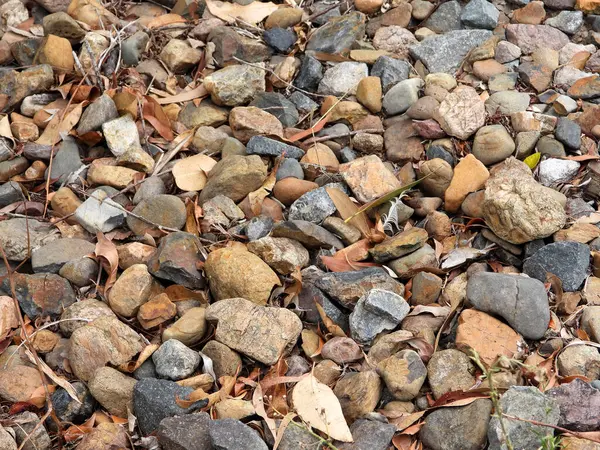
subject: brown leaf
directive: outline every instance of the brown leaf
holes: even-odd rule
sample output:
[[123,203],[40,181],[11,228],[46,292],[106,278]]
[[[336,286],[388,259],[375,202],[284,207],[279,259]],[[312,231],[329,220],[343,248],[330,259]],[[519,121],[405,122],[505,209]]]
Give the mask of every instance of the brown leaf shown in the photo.
[[198,154],[193,156],[179,160],[173,167],[172,171],[177,187],[184,191],[201,191],[207,182],[207,174],[216,165],[217,161],[206,155],[202,154]]
[[184,91],[176,95],[168,97],[157,99],[157,102],[162,105],[166,104],[184,102],[193,100],[198,98],[202,98],[208,96],[208,92],[202,83],[195,88],[188,91]]
[[346,220],[351,217],[354,216],[348,223],[359,229],[363,237],[367,237],[370,233],[371,226],[370,225],[366,213],[357,214],[359,208],[342,190],[335,188],[326,188],[327,192],[334,204],[342,219]]
[[184,24],[187,22],[185,18],[177,14],[163,14],[153,19],[148,23],[147,28],[152,29],[159,28],[174,24],[180,23]]
[[97,243],[95,249],[95,254],[104,269],[108,275],[108,278],[104,287],[104,295],[107,295],[108,292],[117,279],[118,264],[119,260],[117,249],[114,243],[105,237],[102,232],[97,232]]
[[68,134],[80,119],[86,101],[76,105],[72,105],[54,115],[39,138],[35,141],[37,144],[48,145],[54,145],[59,142],[64,134]]
[[179,285],[171,285],[166,288],[165,291],[171,301],[174,302],[182,301],[191,299],[198,300],[204,304],[208,304],[208,301],[205,295],[202,291],[193,291],[183,286]]
[[380,267],[380,264],[369,262],[352,262],[348,260],[344,260],[329,256],[324,255],[320,256],[323,263],[330,271],[335,272],[343,272],[360,270],[365,267]]
[[228,3],[215,0],[207,0],[206,5],[211,14],[229,23],[235,23],[237,18],[254,25],[259,23],[280,7],[272,2],[265,2],[255,1],[245,5],[234,3]]
[[347,337],[344,331],[327,316],[322,306],[315,302],[315,305],[322,321],[329,332],[335,337]]
[[169,119],[158,102],[152,96],[144,96],[145,101],[143,105],[143,116],[158,132],[162,137],[168,141],[171,141],[175,138],[171,129],[171,124]]
[[251,210],[257,216],[261,214],[263,201],[269,195],[273,188],[276,182],[276,173],[278,169],[279,165],[283,158],[278,158],[271,172],[264,182],[262,186],[256,190],[248,194],[248,199]]

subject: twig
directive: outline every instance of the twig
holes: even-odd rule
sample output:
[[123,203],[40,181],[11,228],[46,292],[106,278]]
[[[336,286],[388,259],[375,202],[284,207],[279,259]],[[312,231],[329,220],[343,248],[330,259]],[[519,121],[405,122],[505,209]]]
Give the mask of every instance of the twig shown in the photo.
[[596,443],[600,444],[600,439],[597,439],[590,437],[578,432],[572,431],[562,427],[534,420],[526,419],[510,415],[503,413],[501,413],[503,417],[508,419],[520,421],[530,423],[534,425],[552,428],[563,433],[569,434],[577,438],[587,440]]

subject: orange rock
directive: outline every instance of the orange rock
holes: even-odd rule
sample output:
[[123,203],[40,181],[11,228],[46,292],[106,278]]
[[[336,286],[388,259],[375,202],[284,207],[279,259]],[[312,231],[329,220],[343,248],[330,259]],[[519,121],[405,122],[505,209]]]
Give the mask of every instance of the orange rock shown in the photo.
[[138,311],[137,318],[144,329],[151,329],[173,318],[177,313],[177,309],[174,303],[169,298],[167,294],[163,293],[153,298],[153,299],[142,305]]
[[291,205],[296,200],[305,193],[318,188],[318,184],[310,181],[302,180],[295,178],[285,178],[285,179],[278,181],[273,188],[273,194],[277,200],[287,206]]
[[58,71],[64,73],[73,71],[74,63],[74,59],[72,53],[72,48],[71,43],[67,39],[53,35],[48,35],[43,39],[37,52],[34,61],[35,64],[48,64]]
[[524,7],[513,11],[513,17],[512,15],[513,22],[524,24],[538,25],[542,23],[546,17],[546,13],[544,7],[544,3],[541,1],[533,1],[528,4]]
[[119,259],[119,267],[124,270],[135,264],[146,264],[158,249],[149,245],[144,244],[140,242],[133,242],[127,244],[121,245],[117,247],[117,251]]
[[355,8],[359,11],[366,14],[372,14],[378,12],[383,4],[383,0],[355,0]]
[[[77,208],[81,205],[81,201],[73,191],[67,187],[63,187],[54,193],[51,200],[52,211],[59,217],[64,217],[74,213]],[[74,224],[78,222],[73,218],[72,218],[67,220],[69,223]]]
[[600,14],[600,0],[577,0],[576,5],[577,9],[582,11],[587,14]]
[[310,164],[314,164],[335,169],[339,168],[339,162],[337,158],[331,149],[325,145],[321,143],[315,143],[307,149],[305,154],[300,161],[301,162]]
[[[265,215],[270,217],[276,222],[283,220],[283,212],[282,208],[278,202],[266,197],[263,202],[261,211],[259,215]],[[244,213],[246,218],[249,219],[258,215],[251,210],[248,198],[247,196],[238,206]]]
[[104,29],[110,24],[120,24],[120,19],[113,14],[104,7],[96,0],[73,0],[69,5],[67,12],[71,17],[78,21],[85,23],[92,29]]
[[494,59],[485,59],[487,60],[476,61],[473,65],[473,73],[479,78],[484,81],[488,81],[492,76],[506,72],[507,68],[502,64],[498,62]]
[[370,76],[362,79],[358,84],[356,96],[359,102],[373,113],[381,112],[382,104],[382,90],[380,78],[375,76]]
[[484,188],[486,182],[489,177],[489,172],[485,166],[471,154],[461,160],[454,170],[454,175],[450,184],[445,193],[445,210],[453,213],[457,211],[468,194]]
[[58,343],[60,339],[59,335],[47,329],[38,330],[33,339],[33,345],[36,350],[41,353],[47,353],[51,352]]
[[459,318],[456,339],[456,345],[458,349],[469,355],[471,351],[475,351],[486,366],[492,366],[495,360],[500,356],[505,356],[509,358],[513,358],[519,354],[526,346],[521,336],[506,324],[485,313],[473,309],[469,309],[462,312]]

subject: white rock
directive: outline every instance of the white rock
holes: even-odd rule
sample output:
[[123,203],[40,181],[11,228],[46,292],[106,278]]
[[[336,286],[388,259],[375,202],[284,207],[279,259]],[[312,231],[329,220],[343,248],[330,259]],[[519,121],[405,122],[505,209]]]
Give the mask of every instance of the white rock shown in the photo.
[[438,111],[439,118],[438,121],[445,132],[450,135],[463,140],[467,139],[480,128],[484,125],[486,116],[484,103],[477,93],[474,88],[467,86],[458,86],[452,93],[448,94],[440,105]]
[[574,43],[570,42],[563,47],[559,52],[559,64],[562,65],[567,64],[575,54],[583,51],[592,53],[592,54],[596,52],[596,47],[592,44],[587,45],[579,44]]
[[127,114],[123,116],[105,123],[102,126],[104,137],[111,152],[117,157],[122,155],[128,150],[141,148],[138,130],[136,124],[131,115]]
[[15,27],[29,18],[28,12],[24,4],[18,0],[10,0],[1,6],[0,7],[0,34],[6,32],[9,26]]
[[342,62],[327,70],[324,75],[319,85],[318,92],[324,95],[332,95],[337,97],[346,94],[356,94],[357,87],[360,80],[368,76],[368,67],[366,63],[350,62]]
[[570,88],[577,80],[588,77],[594,75],[591,73],[582,71],[575,68],[571,66],[564,66],[554,72],[554,85],[566,89]]
[[107,194],[103,191],[98,189],[84,202],[76,209],[74,216],[77,221],[88,231],[95,234],[97,231],[108,232],[118,227],[124,223],[125,219],[125,213],[119,205],[111,199],[107,198]]
[[576,175],[580,167],[580,163],[576,161],[558,159],[554,158],[550,158],[539,163],[538,170],[538,175],[540,183],[549,187],[556,183],[568,182]]

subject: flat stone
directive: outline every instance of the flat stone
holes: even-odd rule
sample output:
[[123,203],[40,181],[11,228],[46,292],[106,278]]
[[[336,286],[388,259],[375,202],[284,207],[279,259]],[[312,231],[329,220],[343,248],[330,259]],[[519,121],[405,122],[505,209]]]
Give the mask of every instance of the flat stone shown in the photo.
[[198,289],[204,287],[204,280],[196,265],[203,260],[202,251],[202,245],[199,239],[190,233],[180,232],[175,233],[171,233],[161,239],[157,252],[148,260],[148,269],[151,274],[159,278],[174,282],[182,285],[191,289]]
[[546,20],[544,24],[552,26],[560,30],[569,35],[575,34],[583,24],[583,11],[561,11],[558,15]]
[[160,54],[160,58],[169,68],[173,72],[177,74],[183,74],[190,70],[198,64],[202,56],[202,51],[191,47],[186,40],[171,39],[163,48]]
[[241,448],[249,450],[269,450],[266,444],[261,438],[258,432],[236,419],[222,419],[218,420],[211,420],[209,423],[209,435],[213,449],[224,450],[235,450]]
[[386,384],[386,386],[395,399],[405,401],[413,400],[419,392],[427,375],[426,368],[417,352],[410,350],[401,350],[377,364],[377,370]]
[[86,108],[82,115],[77,127],[77,134],[82,135],[91,131],[97,131],[101,130],[104,123],[118,118],[119,116],[116,106],[112,98],[105,94],[97,99]]
[[132,148],[141,148],[139,136],[136,124],[131,115],[127,114],[116,119],[105,122],[102,123],[102,129],[105,139],[110,150],[115,156],[121,156],[128,150]]
[[228,66],[214,72],[204,80],[207,91],[211,94],[211,98],[217,105],[236,106],[245,104],[249,102],[260,92],[265,91],[265,71],[259,68],[247,65],[236,64]]
[[127,417],[128,411],[132,411],[132,406],[133,390],[136,383],[135,379],[124,374],[110,367],[106,366],[97,369],[88,383],[90,391],[94,398],[111,414],[121,417]]
[[445,210],[451,212],[456,212],[469,193],[478,191],[484,187],[489,177],[489,173],[481,161],[477,159],[472,155],[468,155],[462,159],[454,169],[454,175],[450,184],[445,193]]
[[[453,30],[459,30],[461,27],[461,6],[459,2],[454,0],[443,3],[439,6],[423,24],[426,27],[436,33],[446,33]],[[470,13],[468,9],[466,13]]]
[[263,237],[248,244],[248,250],[257,255],[270,266],[279,273],[286,275],[292,273],[297,267],[302,268],[308,265],[309,261],[309,253],[299,242],[288,238]]
[[438,399],[448,392],[457,391],[468,391],[475,383],[475,367],[470,358],[464,353],[455,349],[448,349],[435,352],[429,361],[427,367],[429,383],[435,399]]
[[508,90],[494,93],[485,101],[485,107],[489,116],[498,113],[508,115],[516,112],[525,111],[529,105],[530,101],[530,96],[526,93]]
[[325,95],[332,95],[337,97],[350,94],[355,94],[360,80],[368,76],[368,67],[365,63],[351,62],[342,62],[327,70],[324,75],[319,84],[318,93]]
[[580,432],[594,431],[598,430],[598,421],[597,419],[600,407],[600,391],[595,388],[590,384],[577,378],[570,382],[548,390],[545,394],[556,401],[559,405],[560,409],[560,418],[557,425],[568,429]]
[[175,339],[188,346],[193,346],[203,339],[207,326],[205,318],[205,308],[199,307],[194,307],[189,309],[171,326],[164,331],[162,337],[164,343],[171,339]]
[[298,88],[312,92],[317,90],[319,83],[323,77],[323,68],[321,63],[315,58],[309,55],[305,55],[297,75],[293,84]]
[[590,250],[588,245],[570,241],[563,241],[546,245],[536,252],[524,262],[523,269],[524,273],[543,282],[546,282],[546,273],[549,272],[555,275],[561,280],[563,289],[569,291],[577,291],[587,276],[590,260]]
[[200,202],[202,203],[220,194],[224,195],[230,198],[235,202],[239,202],[249,193],[257,189],[261,186],[267,175],[267,168],[258,155],[244,156],[238,156],[236,155],[223,159],[217,163],[209,173],[208,181],[201,193],[200,198]]
[[371,68],[371,76],[378,77],[380,78],[382,87],[384,93],[399,82],[408,79],[410,68],[409,64],[406,61],[388,56],[379,56]]
[[354,12],[353,13],[329,20],[327,24],[320,27],[312,34],[306,47],[307,51],[321,52],[333,54],[339,54],[346,50],[349,50],[354,42],[363,38],[365,31],[365,24],[366,18],[362,13]]
[[499,17],[499,12],[494,5],[486,0],[471,0],[462,10],[460,17],[462,24],[470,28],[494,30],[493,29],[497,26]]
[[132,215],[127,215],[127,225],[136,235],[143,236],[145,233],[156,230],[158,226],[162,226],[176,229],[180,229],[184,226],[186,218],[186,213],[185,204],[178,197],[171,195],[159,195],[143,201],[136,206],[132,212],[137,215],[152,222],[152,224],[137,218]]
[[369,252],[375,261],[381,263],[407,255],[422,247],[426,242],[429,236],[427,232],[421,228],[414,227],[398,234],[389,239],[384,240],[383,242],[374,246]]
[[300,159],[305,155],[304,151],[297,147],[262,136],[253,136],[248,142],[246,146],[246,152],[250,155],[270,156],[275,157],[280,156],[285,153],[285,158]]
[[13,203],[24,200],[25,198],[20,184],[14,181],[10,181],[0,185],[0,207],[4,207]]
[[373,370],[359,372],[350,372],[341,377],[335,385],[334,392],[340,402],[344,416],[347,421],[353,421],[374,411],[381,397],[382,386],[382,382],[378,374]]
[[564,183],[568,182],[576,176],[580,168],[581,164],[576,161],[565,160],[553,158],[550,158],[543,161],[538,164],[539,172],[539,180],[542,185],[550,187],[557,183]]
[[259,92],[254,97],[249,106],[257,107],[275,116],[285,127],[291,127],[296,126],[300,118],[297,108],[294,104],[280,93],[274,92]]
[[204,412],[200,412],[181,416],[167,417],[161,420],[157,432],[158,440],[163,450],[186,450],[211,448],[212,446],[208,432],[209,423],[211,422],[210,416]]
[[438,109],[438,120],[443,130],[448,134],[463,140],[467,139],[480,128],[485,124],[485,108],[484,103],[473,88],[464,85],[457,88],[442,101]]
[[485,165],[491,165],[502,161],[514,153],[515,148],[515,144],[503,125],[490,125],[482,127],[476,133],[473,143],[472,154]]
[[581,145],[581,129],[580,125],[573,121],[567,118],[562,117],[558,119],[555,131],[555,138],[566,146],[570,149],[574,150],[578,150]]
[[190,377],[199,365],[201,360],[198,352],[194,351],[178,340],[174,339],[168,339],[152,355],[152,359],[155,365],[156,372],[160,377],[176,381]]
[[288,215],[289,220],[301,220],[316,223],[320,223],[325,219],[335,213],[337,210],[335,205],[331,199],[325,188],[319,188],[310,191],[304,194],[290,206],[289,217]]
[[[68,306],[61,315],[60,329],[63,335],[70,337],[75,330],[84,326],[88,323],[99,317],[107,316],[116,318],[115,314],[105,302],[93,299],[83,299]],[[75,319],[86,319],[84,320],[73,320]]]
[[385,166],[379,157],[375,155],[369,155],[344,164],[339,167],[345,182],[346,182],[358,200],[363,203],[367,203],[400,187],[400,183],[394,176]]
[[508,41],[520,47],[524,54],[530,54],[539,48],[549,48],[558,51],[569,42],[568,36],[561,31],[548,25],[511,24],[506,27],[506,36]]

